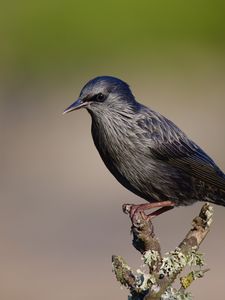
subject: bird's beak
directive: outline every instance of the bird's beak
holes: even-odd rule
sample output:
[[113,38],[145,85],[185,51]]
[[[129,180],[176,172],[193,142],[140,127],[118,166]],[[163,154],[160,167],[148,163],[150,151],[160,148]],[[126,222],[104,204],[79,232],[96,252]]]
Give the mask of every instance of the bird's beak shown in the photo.
[[87,106],[87,102],[83,102],[83,100],[79,98],[67,108],[64,110],[63,114],[65,114],[74,110],[76,110],[81,108]]

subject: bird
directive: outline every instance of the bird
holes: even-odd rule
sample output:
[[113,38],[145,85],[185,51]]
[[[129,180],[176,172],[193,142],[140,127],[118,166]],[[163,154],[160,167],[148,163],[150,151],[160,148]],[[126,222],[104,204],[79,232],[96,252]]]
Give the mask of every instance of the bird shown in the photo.
[[[84,107],[92,117],[91,132],[94,143],[105,165],[112,174],[125,188],[147,201],[143,204],[132,204],[129,211],[133,223],[137,217],[137,213],[141,213],[150,219],[175,207],[190,205],[199,201],[211,202],[218,205],[225,206],[225,174],[207,154],[168,118],[137,101],[127,83],[120,79],[110,76],[98,76],[86,83],[82,89],[77,100],[64,110],[64,114]],[[157,210],[147,215],[144,211],[158,207]]]

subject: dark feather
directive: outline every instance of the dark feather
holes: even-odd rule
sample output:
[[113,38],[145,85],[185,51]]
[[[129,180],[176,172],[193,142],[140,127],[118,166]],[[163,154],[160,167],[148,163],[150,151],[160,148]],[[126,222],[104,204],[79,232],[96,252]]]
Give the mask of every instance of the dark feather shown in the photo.
[[[198,146],[192,141],[172,122],[161,115],[157,114],[157,117],[152,116],[150,112],[150,115],[145,117],[150,120],[145,120],[145,124],[154,124],[155,132],[162,133],[164,134],[158,134],[153,146],[151,147],[151,151],[157,159],[162,160],[173,166],[178,168],[184,171],[188,174],[216,187],[220,189],[225,190],[225,175],[218,167],[212,159]],[[149,128],[149,133],[150,131],[152,136],[152,128]]]

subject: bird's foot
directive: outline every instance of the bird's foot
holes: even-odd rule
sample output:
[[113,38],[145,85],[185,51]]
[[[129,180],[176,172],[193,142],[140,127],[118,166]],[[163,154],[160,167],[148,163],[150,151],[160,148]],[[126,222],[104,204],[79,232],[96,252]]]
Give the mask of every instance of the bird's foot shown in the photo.
[[[144,220],[151,220],[155,217],[167,211],[172,209],[175,205],[175,203],[171,201],[161,201],[163,202],[147,203],[137,205],[133,204],[123,204],[122,209],[123,207],[123,212],[130,215],[130,218],[132,222],[132,224],[135,224],[137,221],[139,213],[141,216]],[[158,208],[159,206],[159,209],[149,214],[146,214],[145,211],[148,210],[156,208]]]

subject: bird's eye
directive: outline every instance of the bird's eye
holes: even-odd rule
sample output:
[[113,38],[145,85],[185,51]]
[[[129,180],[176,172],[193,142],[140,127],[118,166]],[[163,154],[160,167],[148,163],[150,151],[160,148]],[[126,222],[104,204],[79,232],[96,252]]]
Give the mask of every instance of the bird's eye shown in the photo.
[[96,101],[101,102],[103,102],[105,99],[106,98],[104,94],[100,93],[98,93],[95,98],[96,98]]

